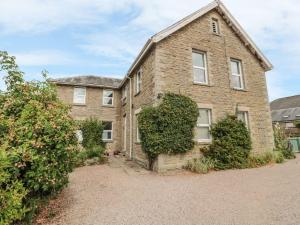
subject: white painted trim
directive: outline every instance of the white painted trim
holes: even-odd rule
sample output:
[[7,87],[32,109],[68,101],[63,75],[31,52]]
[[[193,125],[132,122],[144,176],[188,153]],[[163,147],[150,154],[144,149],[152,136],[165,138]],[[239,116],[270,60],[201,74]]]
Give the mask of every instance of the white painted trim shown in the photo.
[[[86,104],[86,98],[87,92],[86,87],[76,86],[73,88],[73,104]],[[84,94],[84,102],[78,103],[80,102],[75,102],[75,97],[76,99],[75,92],[76,89],[83,89],[85,91]]]
[[[204,62],[202,63],[204,63],[204,67],[201,67],[193,65],[193,83],[198,84],[203,84],[208,85],[209,81],[208,83],[208,70],[207,57],[207,53],[202,51],[199,51],[194,49],[192,52],[192,54],[195,53],[195,54],[199,54],[203,55]],[[194,69],[200,69],[204,70],[205,74],[204,73],[205,78],[205,82],[201,82],[195,81],[195,78]]]
[[113,126],[113,121],[103,121],[106,122],[111,122],[112,127],[111,130],[102,130],[105,131],[111,131],[111,139],[103,139],[103,138],[101,139],[105,142],[108,142],[113,141],[113,135],[114,131],[113,133],[114,124]]

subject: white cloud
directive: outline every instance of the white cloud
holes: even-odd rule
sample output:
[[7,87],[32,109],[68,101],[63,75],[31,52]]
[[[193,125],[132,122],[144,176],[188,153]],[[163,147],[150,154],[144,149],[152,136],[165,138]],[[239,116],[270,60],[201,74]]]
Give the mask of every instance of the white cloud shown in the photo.
[[16,56],[16,61],[18,65],[23,66],[40,66],[61,65],[70,65],[75,63],[79,60],[76,59],[71,55],[61,51],[55,50],[38,50],[40,51],[22,52],[18,52],[12,53],[10,54]]

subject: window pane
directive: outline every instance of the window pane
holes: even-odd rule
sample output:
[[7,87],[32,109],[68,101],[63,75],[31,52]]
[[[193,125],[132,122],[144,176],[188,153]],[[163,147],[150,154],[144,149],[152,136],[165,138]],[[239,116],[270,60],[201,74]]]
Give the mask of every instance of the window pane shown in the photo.
[[109,97],[105,97],[104,100],[104,104],[107,105],[112,105],[112,98]]
[[195,136],[197,140],[207,140],[211,139],[210,136],[210,132],[208,127],[197,127],[196,129]]
[[198,68],[194,68],[194,82],[206,83],[205,70],[203,69]]
[[204,67],[205,67],[204,56],[204,54],[193,52],[193,66]]
[[240,74],[239,62],[237,61],[231,61],[231,65],[232,73],[235,74]]
[[239,120],[245,123],[246,122],[245,119],[245,112],[238,112],[237,115],[238,120]]
[[198,122],[196,123],[201,124],[205,124],[209,125],[209,110],[207,109],[199,109],[199,113]]
[[104,97],[113,97],[113,91],[104,91]]
[[242,77],[238,76],[233,75],[232,78],[233,87],[236,88],[242,88],[241,79],[241,78]]
[[110,131],[103,131],[102,138],[102,139],[107,140],[111,140],[112,138],[112,132]]
[[104,130],[112,130],[112,122],[103,122]]
[[80,130],[76,130],[76,136],[79,143],[81,143],[83,140],[82,131]]
[[75,91],[75,95],[85,95],[85,90],[86,92],[85,88],[75,88],[74,91]]

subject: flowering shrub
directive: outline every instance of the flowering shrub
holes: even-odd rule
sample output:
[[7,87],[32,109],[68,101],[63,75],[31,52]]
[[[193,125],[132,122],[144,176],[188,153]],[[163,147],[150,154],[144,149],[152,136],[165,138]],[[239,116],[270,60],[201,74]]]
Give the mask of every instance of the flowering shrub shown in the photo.
[[[27,201],[36,196],[43,196],[60,191],[68,183],[68,173],[73,169],[77,143],[75,135],[76,126],[74,121],[69,116],[69,108],[59,101],[57,96],[55,87],[46,81],[40,82],[25,82],[23,78],[23,74],[16,65],[14,57],[9,56],[6,52],[0,52],[0,71],[6,73],[5,79],[7,90],[0,93],[0,145],[1,157],[5,156],[5,160],[0,161],[0,168],[2,173],[6,174],[6,178],[1,180],[1,186],[2,190],[0,199],[4,199],[3,205],[9,205],[9,202],[16,201],[7,212],[1,206],[0,221],[5,221],[1,224],[9,224],[23,215]],[[12,191],[19,194],[14,196],[7,194]],[[16,203],[19,199],[21,203]],[[16,199],[9,199],[9,197]]]

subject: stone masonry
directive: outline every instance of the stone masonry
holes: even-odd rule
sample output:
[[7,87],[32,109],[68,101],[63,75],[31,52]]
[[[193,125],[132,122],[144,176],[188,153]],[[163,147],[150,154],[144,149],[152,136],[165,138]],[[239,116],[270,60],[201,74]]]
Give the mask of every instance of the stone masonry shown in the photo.
[[[143,152],[137,138],[137,127],[136,116],[144,106],[155,105],[159,104],[159,96],[164,93],[171,92],[182,94],[190,97],[198,104],[199,108],[211,108],[213,124],[227,114],[233,114],[238,110],[248,112],[249,120],[249,127],[253,144],[253,153],[261,153],[273,149],[274,145],[269,103],[265,75],[266,70],[257,56],[244,42],[236,30],[231,27],[219,10],[215,8],[201,16],[147,49],[146,53],[135,64],[121,83],[119,87],[114,89],[114,107],[102,107],[102,91],[104,87],[87,87],[87,100],[85,105],[73,105],[72,102],[74,85],[58,84],[58,92],[61,99],[72,106],[72,116],[76,119],[83,119],[89,117],[95,117],[105,121],[113,121],[113,141],[108,145],[111,151],[117,150],[124,151],[127,156],[146,166],[147,158]],[[210,143],[198,143],[195,148],[186,154],[176,155],[160,155],[155,165],[157,171],[180,168],[186,164],[187,160],[201,156],[200,148]],[[205,52],[207,56],[208,84],[204,85],[194,84],[193,79],[192,50]],[[231,88],[231,75],[230,62],[231,58],[241,60],[245,87],[242,91]],[[219,21],[220,34],[214,34],[211,29],[211,21],[213,17]],[[141,91],[136,94],[136,81],[138,71],[141,75]],[[128,94],[122,97],[122,92]]]

